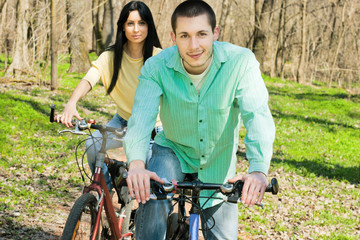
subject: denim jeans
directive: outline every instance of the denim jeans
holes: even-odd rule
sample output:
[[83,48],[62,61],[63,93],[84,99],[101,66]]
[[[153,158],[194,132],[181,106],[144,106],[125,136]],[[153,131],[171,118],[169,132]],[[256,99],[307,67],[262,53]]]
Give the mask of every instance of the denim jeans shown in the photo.
[[[98,130],[93,133],[94,138],[90,137],[87,139],[86,143],[87,155],[88,163],[92,172],[93,174],[95,170],[95,168],[96,158],[97,154],[101,147],[102,141],[102,136],[101,134]],[[122,118],[117,114],[115,114],[115,115],[106,125],[106,126],[115,128],[119,128],[123,127],[127,125],[127,121]],[[115,140],[112,140],[112,138],[115,138],[114,134],[109,133],[108,138],[106,144],[106,150],[118,148],[122,147],[123,143]],[[112,189],[112,183],[107,166],[104,164],[103,168],[103,172],[106,183],[110,192]]]
[[[136,240],[145,240],[149,239],[154,240],[164,240],[166,235],[167,219],[168,215],[172,209],[172,203],[168,200],[150,200],[145,204],[140,204],[136,216]],[[205,223],[209,229],[213,226],[213,228],[205,233],[207,237],[206,239],[212,240],[215,239],[237,239],[238,231],[238,205],[224,202],[222,203],[210,208],[206,209],[201,217],[202,225],[202,229],[206,229]],[[156,173],[161,178],[165,178],[169,180],[174,179],[178,181],[183,181],[186,174],[182,173],[179,161],[175,154],[171,149],[154,144],[152,150],[152,157],[147,163],[147,169]]]

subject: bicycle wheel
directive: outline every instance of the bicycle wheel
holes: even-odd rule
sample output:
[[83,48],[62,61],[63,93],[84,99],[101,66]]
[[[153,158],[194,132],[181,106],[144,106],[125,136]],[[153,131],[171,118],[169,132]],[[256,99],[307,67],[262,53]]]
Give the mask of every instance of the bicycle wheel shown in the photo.
[[[63,231],[62,240],[87,239],[91,239],[95,225],[95,222],[97,214],[97,208],[96,210],[97,201],[96,197],[90,193],[86,193],[78,198],[71,210]],[[100,221],[101,227],[100,225],[96,239],[98,239],[100,235],[99,233],[103,231],[102,221]]]

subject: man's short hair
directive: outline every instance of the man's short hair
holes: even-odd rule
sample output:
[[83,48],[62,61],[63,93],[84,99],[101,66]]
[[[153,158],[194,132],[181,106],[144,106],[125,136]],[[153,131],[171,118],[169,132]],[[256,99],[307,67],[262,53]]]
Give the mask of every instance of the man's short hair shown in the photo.
[[201,0],[187,0],[178,5],[174,11],[171,18],[171,23],[174,34],[175,32],[176,26],[176,22],[178,17],[196,17],[203,14],[206,14],[207,16],[213,32],[216,26],[216,17],[214,12],[210,5],[205,2]]

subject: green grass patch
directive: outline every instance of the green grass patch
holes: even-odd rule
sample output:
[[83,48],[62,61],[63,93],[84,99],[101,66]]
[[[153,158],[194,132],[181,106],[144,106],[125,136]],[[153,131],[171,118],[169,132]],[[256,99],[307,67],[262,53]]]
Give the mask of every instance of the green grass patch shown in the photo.
[[290,83],[275,79],[270,79],[265,77],[270,96],[270,105],[277,129],[276,140],[274,144],[274,158],[273,162],[275,166],[285,166],[288,170],[296,172],[305,176],[314,177],[322,176],[327,178],[347,181],[351,183],[360,183],[359,173],[360,159],[358,159],[360,142],[360,102],[358,96],[352,96],[342,89],[316,88],[312,86],[304,86],[294,83]]

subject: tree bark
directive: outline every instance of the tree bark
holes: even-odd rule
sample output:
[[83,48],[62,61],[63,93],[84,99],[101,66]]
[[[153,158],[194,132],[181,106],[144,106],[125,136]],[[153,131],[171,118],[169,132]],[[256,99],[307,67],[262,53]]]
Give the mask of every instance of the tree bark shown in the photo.
[[95,40],[95,48],[98,55],[102,53],[106,47],[114,43],[115,30],[115,26],[117,21],[115,14],[114,3],[110,0],[92,0],[92,7],[93,11],[92,13],[93,25],[93,29]]
[[161,0],[160,7],[159,5],[159,10],[157,15],[157,19],[155,23],[156,25],[156,27],[158,27],[160,23],[161,16],[162,14],[165,1],[166,0]]
[[66,13],[67,11],[67,19],[68,37],[70,44],[69,53],[70,51],[70,66],[67,72],[75,72],[82,73],[87,72],[90,66],[89,51],[87,47],[85,36],[86,33],[84,23],[85,14],[83,10],[88,2],[87,0],[67,0]]
[[228,17],[230,12],[230,8],[232,3],[232,0],[223,0],[222,5],[221,13],[219,23],[220,31],[220,35],[219,39],[220,41],[224,41],[225,37],[225,29],[226,21]]
[[5,6],[6,0],[0,0],[0,11],[1,13],[4,6]]
[[50,42],[51,58],[51,90],[55,90],[58,88],[57,75],[57,52],[58,46],[57,42],[58,36],[56,25],[57,20],[56,16],[57,8],[57,0],[51,0],[51,32],[50,36],[51,40]]
[[306,77],[305,71],[306,57],[306,43],[307,33],[306,22],[307,12],[306,14],[307,8],[307,0],[302,0],[301,7],[302,16],[301,19],[302,28],[301,33],[301,51],[298,69],[297,72],[297,81],[298,83],[302,83],[305,81]]
[[264,58],[266,54],[267,34],[270,24],[270,19],[273,6],[274,0],[264,0],[263,4],[260,3],[260,0],[255,0],[255,24],[254,35],[253,50],[256,56],[256,57],[260,64],[260,68],[263,72],[264,70]]
[[29,16],[29,0],[18,0],[16,12],[17,12],[17,19],[16,23],[17,23],[15,43],[15,48],[13,54],[13,60],[7,71],[7,76],[12,75],[16,76],[18,72],[20,73],[28,71],[30,65],[29,63],[29,59],[27,45],[28,22]]
[[[285,39],[286,25],[286,16],[287,0],[281,0],[280,11],[279,15],[278,28],[277,36],[276,51],[275,57],[273,63],[272,71],[272,75],[276,75],[275,76],[279,75],[283,79],[284,76],[283,71],[284,62],[285,62],[284,58],[284,54],[286,46],[285,47],[286,42]],[[280,70],[279,67],[279,61],[280,63]]]
[[[345,20],[346,16],[347,15],[348,15],[348,18],[351,19],[351,14],[347,14],[346,13],[346,9],[347,2],[344,2],[342,7],[341,22],[340,33],[338,37],[338,43],[336,47],[335,53],[331,62],[332,62],[330,70],[330,74],[328,86],[331,87],[334,76],[334,75],[336,71],[335,69],[337,64],[338,58],[340,52],[340,48],[343,47],[343,42],[347,31],[350,26],[346,26]],[[341,83],[341,78],[338,78],[338,87],[341,87],[342,81]],[[347,21],[350,22],[352,21]]]

